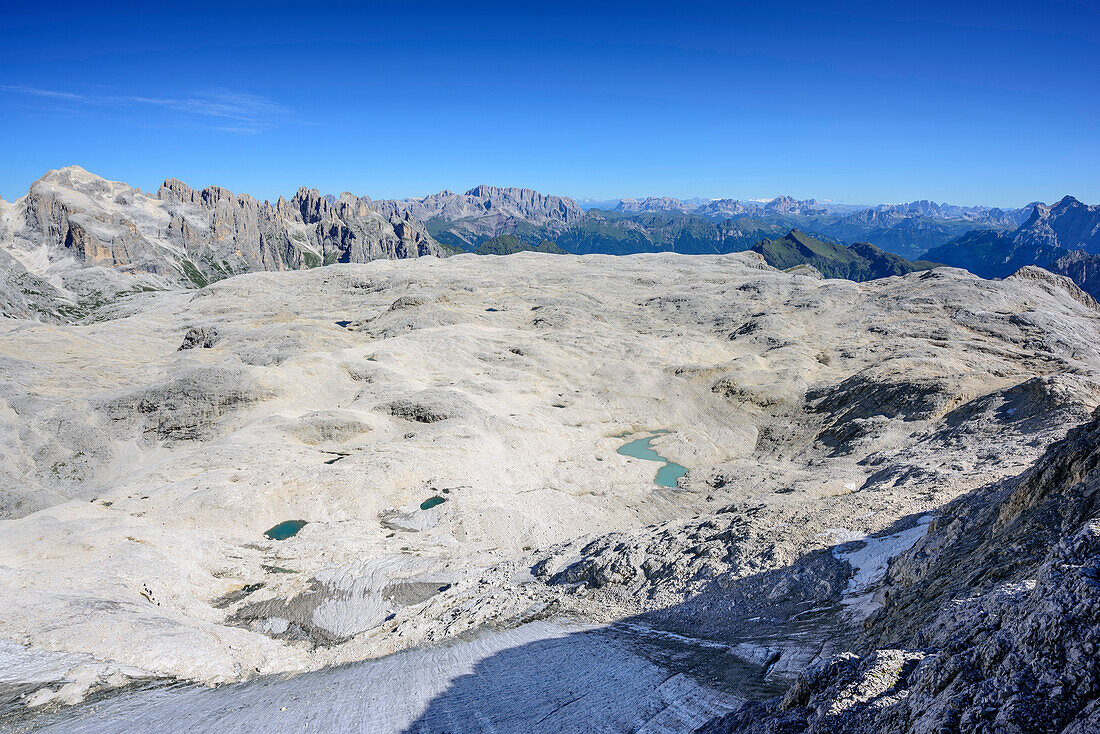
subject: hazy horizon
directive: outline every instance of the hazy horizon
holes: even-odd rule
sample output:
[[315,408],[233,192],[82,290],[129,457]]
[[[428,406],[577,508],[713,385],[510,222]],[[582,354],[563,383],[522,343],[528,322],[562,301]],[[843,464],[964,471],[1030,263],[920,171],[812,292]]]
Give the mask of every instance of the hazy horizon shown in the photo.
[[[943,200],[925,196],[900,201],[845,201],[810,195],[803,197],[782,192],[767,196],[731,196],[713,195],[675,196],[660,192],[603,197],[581,196],[564,192],[533,189],[542,194],[566,197],[572,199],[585,208],[595,208],[591,204],[666,197],[676,199],[683,202],[729,200],[764,203],[782,196],[790,196],[799,200],[815,200],[822,204],[850,207],[874,207],[884,205],[899,205],[925,200],[938,204],[968,207],[984,207],[1008,209],[1021,209],[1037,203],[1052,204],[1069,195],[1087,204],[1096,204],[1070,192],[1046,199],[1034,198],[1019,204],[1001,205],[981,201],[969,202]],[[249,190],[237,190],[214,181],[198,184],[170,175],[163,176],[151,184],[143,185],[123,178],[107,175],[78,164],[70,164],[46,170],[27,182],[22,191],[10,196],[0,192],[0,200],[14,201],[25,195],[31,184],[50,171],[73,166],[77,166],[108,180],[122,182],[154,195],[163,182],[170,178],[179,179],[192,188],[198,190],[213,185],[229,189],[234,195],[247,194],[261,201],[276,201],[281,196],[288,199],[302,186],[311,189],[318,189],[322,195],[338,196],[342,193],[347,192],[377,201],[394,199],[399,200],[427,197],[447,191],[454,193],[464,193],[481,185],[497,186],[503,188],[535,188],[524,184],[503,184],[487,181],[460,187],[453,186],[433,191],[423,191],[409,194],[381,195],[347,189],[335,190],[325,190],[304,181],[299,187],[271,196],[260,196]]]

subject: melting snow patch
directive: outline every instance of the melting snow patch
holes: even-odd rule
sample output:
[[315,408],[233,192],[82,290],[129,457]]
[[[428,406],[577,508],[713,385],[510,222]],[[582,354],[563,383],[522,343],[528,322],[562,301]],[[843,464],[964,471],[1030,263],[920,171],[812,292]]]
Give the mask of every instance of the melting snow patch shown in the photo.
[[[856,571],[849,580],[843,596],[843,603],[853,608],[853,612],[860,618],[868,616],[879,604],[871,599],[870,587],[884,577],[890,560],[912,548],[926,532],[927,528],[933,517],[929,514],[921,517],[915,527],[884,537],[861,537],[862,546],[853,550],[843,551],[832,550],[834,557],[849,564]],[[828,530],[835,534],[842,531]]]

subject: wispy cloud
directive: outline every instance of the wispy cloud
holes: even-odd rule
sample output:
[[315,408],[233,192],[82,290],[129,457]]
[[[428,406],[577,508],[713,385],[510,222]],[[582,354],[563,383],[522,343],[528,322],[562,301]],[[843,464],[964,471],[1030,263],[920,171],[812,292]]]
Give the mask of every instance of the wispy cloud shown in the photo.
[[75,101],[87,101],[86,97],[82,95],[52,90],[48,90],[20,85],[0,85],[0,91],[19,94],[56,99],[61,99]]
[[[168,110],[180,114],[171,120],[170,125],[208,129],[237,134],[254,134],[266,131],[291,118],[291,110],[263,96],[221,89],[209,90],[200,93],[178,96],[90,95],[18,85],[0,85],[0,93],[4,93],[48,100],[54,104],[67,103],[66,110],[71,111],[77,107],[110,109],[116,112],[125,112],[132,117],[139,114],[142,108]],[[142,125],[152,123],[146,117],[130,120]]]
[[242,131],[259,132],[274,126],[275,122],[289,117],[289,110],[264,97],[256,95],[226,91],[213,91],[206,94],[175,98],[145,97],[133,97],[125,98],[132,103],[142,105],[151,105],[184,113],[205,117],[219,118],[239,123],[226,129],[238,132]]

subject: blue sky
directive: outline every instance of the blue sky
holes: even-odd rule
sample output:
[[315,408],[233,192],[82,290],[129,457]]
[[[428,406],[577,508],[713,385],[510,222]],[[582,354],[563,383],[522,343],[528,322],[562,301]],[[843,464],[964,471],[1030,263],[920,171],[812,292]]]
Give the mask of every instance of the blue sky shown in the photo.
[[164,7],[148,3],[23,4],[5,9],[0,27],[0,197],[17,198],[45,170],[71,164],[151,190],[171,175],[198,187],[214,183],[266,199],[292,193],[301,185],[380,197],[415,195],[488,183],[593,198],[652,195],[752,198],[782,194],[856,203],[904,201],[915,199],[1017,206],[1070,193],[1088,202],[1100,202],[1100,6],[1097,2],[753,3],[414,3],[317,4],[193,2]]

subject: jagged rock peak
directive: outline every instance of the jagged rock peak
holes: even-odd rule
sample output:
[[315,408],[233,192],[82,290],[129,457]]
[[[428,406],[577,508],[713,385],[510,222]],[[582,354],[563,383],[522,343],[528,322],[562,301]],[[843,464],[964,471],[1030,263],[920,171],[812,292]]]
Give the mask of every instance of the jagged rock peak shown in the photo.
[[196,193],[187,184],[180,180],[175,178],[168,178],[162,184],[158,190],[157,197],[164,201],[181,201],[192,202]]
[[515,187],[499,187],[482,184],[469,189],[466,193],[467,196],[472,196],[482,198],[487,198],[497,196],[526,197],[539,195],[537,192],[531,189]]
[[[201,286],[232,275],[259,270],[294,270],[335,262],[363,262],[380,258],[398,258],[443,254],[439,246],[416,219],[392,221],[369,202],[350,195],[331,202],[315,189],[301,188],[289,201],[281,196],[275,205],[214,185],[196,191],[178,178],[166,178],[154,195],[120,182],[108,181],[76,165],[51,171],[32,184],[27,195],[5,207],[5,217],[0,220],[0,251],[35,264],[36,274],[15,274],[26,283],[26,293],[12,298],[4,313],[27,313],[28,297],[49,293],[48,299],[103,303],[116,293],[137,288],[148,290],[182,285]],[[34,279],[41,276],[63,285],[48,290]],[[52,305],[40,305],[39,312],[60,313]],[[92,276],[80,266],[94,266],[100,269]]]

